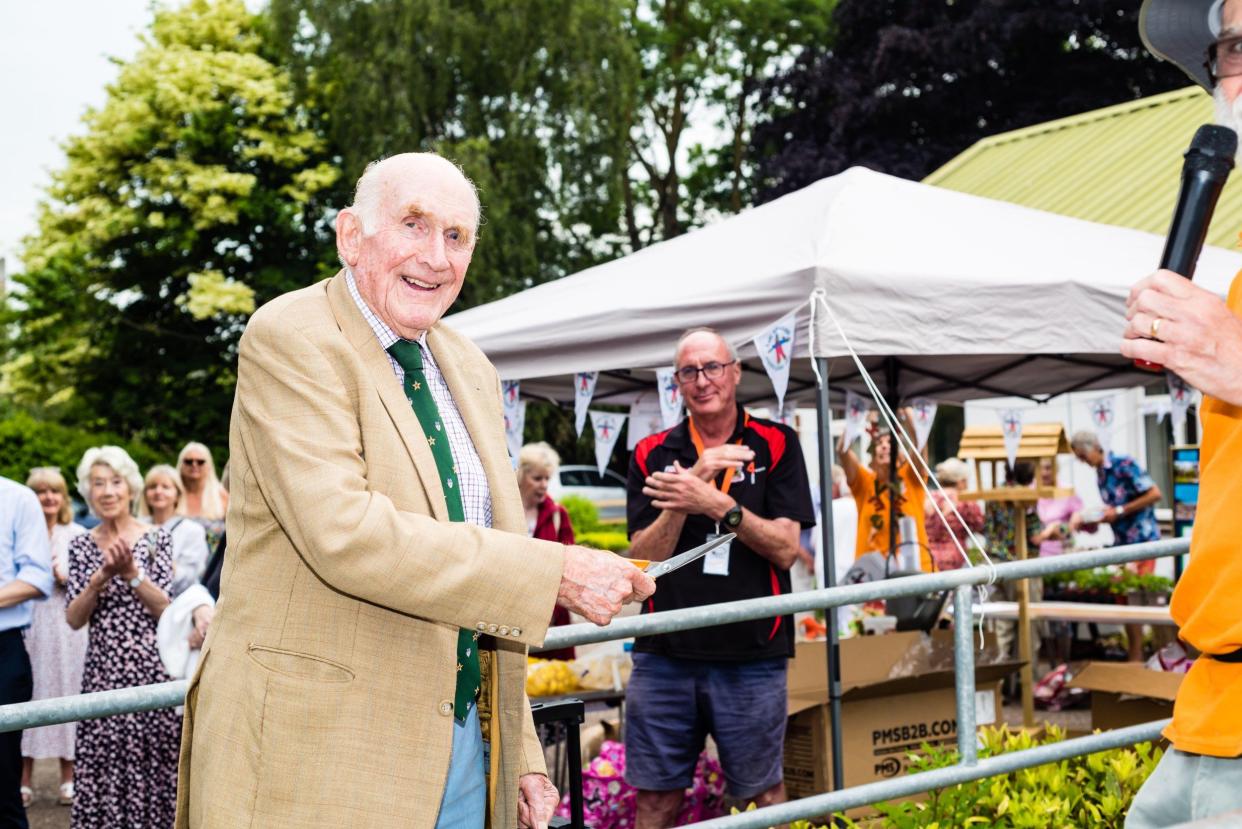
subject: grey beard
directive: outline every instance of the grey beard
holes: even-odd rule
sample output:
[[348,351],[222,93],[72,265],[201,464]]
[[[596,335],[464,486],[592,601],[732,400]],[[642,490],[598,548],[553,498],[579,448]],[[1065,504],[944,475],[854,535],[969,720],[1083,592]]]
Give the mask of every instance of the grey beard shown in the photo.
[[[1226,99],[1221,87],[1217,85],[1213,94],[1215,108],[1216,124],[1232,129],[1242,137],[1242,94],[1231,102]],[[1235,157],[1236,161],[1242,162],[1242,145],[1240,145],[1239,150]]]

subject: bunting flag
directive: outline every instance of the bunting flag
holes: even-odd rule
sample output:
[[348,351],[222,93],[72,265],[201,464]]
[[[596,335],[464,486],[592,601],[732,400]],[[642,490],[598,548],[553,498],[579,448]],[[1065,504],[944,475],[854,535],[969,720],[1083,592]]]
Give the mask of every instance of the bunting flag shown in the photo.
[[673,428],[682,418],[683,400],[679,384],[674,374],[675,366],[669,366],[656,370],[658,391],[662,417],[662,424],[664,429]]
[[1011,468],[1016,464],[1023,427],[1023,410],[1018,408],[1006,408],[999,411],[1002,427],[1003,436],[1009,467]]
[[939,405],[933,400],[923,397],[913,398],[910,404],[912,410],[917,448],[921,450],[926,445],[935,417]]
[[596,370],[591,372],[582,372],[575,374],[574,380],[575,390],[575,423],[577,435],[581,437],[585,425],[586,415],[595,390],[599,374]]
[[526,410],[526,401],[519,400],[514,407],[505,406],[504,411],[504,419],[506,440],[513,464],[516,469],[519,455],[524,441],[524,426]]
[[1111,395],[1099,398],[1090,403],[1091,420],[1099,443],[1106,456],[1111,450],[1111,444],[1115,422],[1115,396]]
[[777,410],[783,409],[794,348],[796,311],[792,311],[783,317],[752,340],[771,381],[777,398]]
[[627,438],[627,449],[632,452],[640,440],[647,436],[664,430],[662,413],[658,394],[653,392],[642,392],[634,400],[631,405],[628,417]]
[[601,476],[603,475],[627,415],[590,409],[589,413],[595,438],[595,452],[598,470]]
[[1183,439],[1188,409],[1194,400],[1195,390],[1190,386],[1179,376],[1172,372],[1166,372],[1170,401],[1170,408],[1175,439]]
[[848,447],[864,432],[867,421],[867,417],[871,407],[871,401],[867,398],[847,390],[845,417],[844,445]]
[[796,428],[796,419],[797,401],[790,400],[785,402],[783,406],[773,410],[774,414],[773,420],[781,424],[786,425],[792,428]]

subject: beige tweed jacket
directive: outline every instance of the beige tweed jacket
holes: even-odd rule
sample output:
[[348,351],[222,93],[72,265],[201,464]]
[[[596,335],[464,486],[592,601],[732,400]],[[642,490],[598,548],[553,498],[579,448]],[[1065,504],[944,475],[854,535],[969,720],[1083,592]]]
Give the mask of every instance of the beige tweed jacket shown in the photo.
[[186,703],[178,792],[177,829],[433,828],[447,773],[452,736],[457,632],[460,627],[491,632],[498,642],[495,699],[500,733],[489,816],[492,829],[516,826],[518,777],[545,768],[524,689],[526,646],[543,641],[564,566],[561,546],[530,539],[506,447],[497,373],[476,346],[441,324],[427,338],[483,462],[493,498],[494,529],[450,522],[433,455],[382,348],[348,293],[343,273],[277,299],[255,312],[241,340],[237,387],[230,432],[231,493],[220,604]]

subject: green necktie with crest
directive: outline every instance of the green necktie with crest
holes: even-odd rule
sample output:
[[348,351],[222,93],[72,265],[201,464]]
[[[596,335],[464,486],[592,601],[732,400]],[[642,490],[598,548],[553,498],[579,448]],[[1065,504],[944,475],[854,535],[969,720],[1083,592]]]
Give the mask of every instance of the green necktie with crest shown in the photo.
[[[404,390],[421,425],[438,469],[450,519],[455,522],[465,522],[465,516],[459,481],[447,434],[443,428],[437,404],[430,390],[424,370],[421,346],[414,342],[400,340],[386,349],[404,370]],[[471,630],[461,629],[458,635],[454,715],[458,722],[464,722],[470,706],[476,699],[480,690],[480,665],[476,636]]]

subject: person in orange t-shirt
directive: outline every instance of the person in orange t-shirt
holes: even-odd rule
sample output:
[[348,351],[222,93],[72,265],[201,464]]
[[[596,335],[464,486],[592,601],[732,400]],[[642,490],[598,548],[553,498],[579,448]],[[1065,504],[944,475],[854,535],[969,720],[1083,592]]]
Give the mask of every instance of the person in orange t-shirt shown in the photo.
[[[1234,279],[1227,301],[1172,272],[1162,269],[1135,284],[1128,297],[1126,330],[1120,349],[1124,356],[1160,363],[1203,393],[1199,500],[1189,564],[1174,592],[1170,609],[1183,640],[1201,652],[1180,687],[1171,723],[1163,733],[1172,745],[1133,802],[1127,818],[1127,829],[1168,826],[1242,810],[1242,612],[1238,609],[1242,588],[1242,400],[1242,273]],[[1242,131],[1242,0],[1226,0],[1219,20],[1211,19],[1219,6],[1210,0],[1146,0],[1140,18],[1144,40],[1155,53],[1173,61],[1216,96],[1219,123]]]
[[[890,545],[889,518],[890,514],[889,497],[891,489],[887,485],[892,447],[891,434],[880,431],[873,441],[871,468],[865,467],[851,449],[842,445],[838,449],[839,458],[858,509],[856,558],[871,552],[888,553]],[[922,569],[927,573],[934,570],[925,528],[923,507],[925,496],[924,488],[918,472],[911,463],[902,458],[897,469],[896,505],[899,515],[913,517],[917,531]],[[897,412],[908,432],[912,432],[908,410],[903,409]],[[902,544],[902,539],[899,527],[896,535],[897,545]]]

